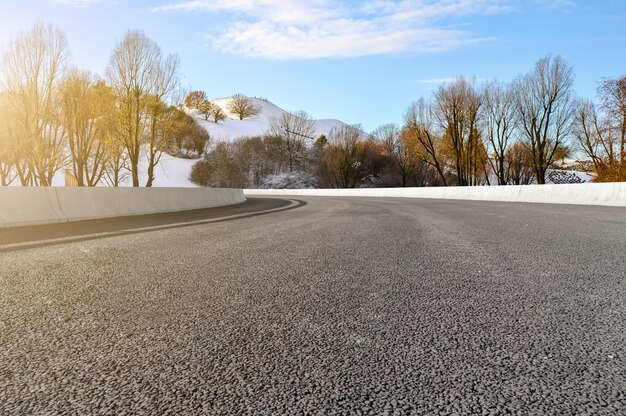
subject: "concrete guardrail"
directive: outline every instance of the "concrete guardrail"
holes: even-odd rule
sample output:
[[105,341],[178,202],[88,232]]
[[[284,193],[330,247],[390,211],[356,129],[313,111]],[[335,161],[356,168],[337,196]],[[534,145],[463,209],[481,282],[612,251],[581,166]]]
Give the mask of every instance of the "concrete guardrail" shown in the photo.
[[94,219],[200,209],[244,203],[247,196],[315,196],[388,197],[446,199],[588,205],[619,206],[626,207],[626,183],[592,183],[586,184],[465,187],[405,188],[313,189],[253,189],[181,188],[78,188],[52,187],[48,188],[0,187],[0,228],[57,223]]
[[55,187],[46,188],[40,187],[0,187],[0,228],[58,223],[95,219],[200,209],[244,203],[246,199],[241,189],[193,188],[113,188],[99,187],[95,188]]
[[447,199],[486,201],[541,203],[585,205],[626,206],[626,183],[587,183],[583,184],[503,186],[450,187],[398,188],[373,188],[339,189],[256,189],[243,190],[246,196],[322,196],[387,197]]

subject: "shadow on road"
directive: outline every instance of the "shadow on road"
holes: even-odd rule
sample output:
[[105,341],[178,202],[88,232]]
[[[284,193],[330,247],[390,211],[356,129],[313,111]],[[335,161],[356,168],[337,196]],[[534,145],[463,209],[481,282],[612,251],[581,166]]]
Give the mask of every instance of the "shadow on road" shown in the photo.
[[307,205],[304,201],[292,199],[254,198],[248,198],[247,202],[237,205],[197,210],[145,215],[113,218],[57,224],[0,229],[0,253],[31,248],[104,238],[120,235],[137,234],[157,230],[162,230],[229,221],[291,210]]

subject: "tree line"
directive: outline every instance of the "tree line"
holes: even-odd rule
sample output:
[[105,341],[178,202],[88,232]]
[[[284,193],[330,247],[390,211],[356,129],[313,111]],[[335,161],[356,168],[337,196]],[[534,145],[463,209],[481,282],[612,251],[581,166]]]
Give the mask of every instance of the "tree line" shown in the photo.
[[[190,109],[196,109],[203,117],[207,122],[210,118],[216,124],[228,117],[222,107],[210,100],[204,91],[196,90],[189,93],[185,100],[185,106]],[[259,114],[261,110],[251,99],[241,94],[236,94],[229,98],[227,105],[228,111],[236,115],[241,120],[253,117]]]
[[417,156],[416,143],[408,136],[392,125],[383,126],[372,134],[367,134],[359,126],[338,125],[326,135],[315,136],[316,130],[315,121],[304,110],[292,113],[286,112],[270,120],[268,129],[263,136],[243,138],[236,141],[219,143],[205,154],[204,158],[195,164],[192,170],[191,179],[196,184],[215,187],[307,188],[316,187],[351,188],[365,186],[429,186],[438,184],[436,177],[426,164],[421,162]]
[[[264,137],[249,138],[237,143],[224,143],[198,163],[191,178],[202,185],[255,187],[262,186],[358,187],[367,186],[460,186],[546,183],[547,171],[565,158],[582,153],[591,163],[581,168],[593,171],[596,181],[626,181],[626,77],[602,80],[598,89],[598,104],[577,98],[573,90],[574,76],[572,67],[561,57],[546,56],[538,61],[532,70],[509,83],[493,81],[479,85],[475,80],[460,77],[439,87],[429,99],[421,98],[410,105],[405,112],[402,125],[387,124],[366,135],[359,127],[334,128],[326,137],[312,138],[315,128],[307,113],[286,114],[273,121]],[[282,173],[283,183],[274,179]],[[227,176],[221,172],[222,167],[230,172]]]
[[[104,78],[71,66],[67,38],[58,28],[40,23],[15,37],[6,47],[0,62],[1,87],[0,98],[0,184],[4,186],[16,181],[25,186],[50,186],[54,175],[61,169],[70,169],[79,186],[95,186],[102,182],[116,187],[129,176],[134,186],[153,186],[156,168],[164,151],[186,157],[202,154],[209,139],[208,133],[179,108],[182,94],[179,58],[175,55],[164,55],[158,45],[141,32],[129,31],[122,40],[115,43]],[[139,172],[142,155],[146,161],[147,178],[140,184]]]

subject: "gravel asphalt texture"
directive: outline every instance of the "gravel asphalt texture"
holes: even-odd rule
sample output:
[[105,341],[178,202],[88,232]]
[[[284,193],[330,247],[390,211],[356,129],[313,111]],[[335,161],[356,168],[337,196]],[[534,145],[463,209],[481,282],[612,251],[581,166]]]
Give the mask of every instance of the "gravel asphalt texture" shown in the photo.
[[[626,210],[622,208],[404,199],[293,197],[298,203],[277,199],[255,198],[238,207],[203,211],[0,231],[0,415],[74,415],[78,414],[153,415],[409,415],[497,415],[626,415]],[[214,221],[235,211],[251,215]],[[272,207],[280,210],[265,214],[253,212]],[[40,239],[65,238],[51,244]]]

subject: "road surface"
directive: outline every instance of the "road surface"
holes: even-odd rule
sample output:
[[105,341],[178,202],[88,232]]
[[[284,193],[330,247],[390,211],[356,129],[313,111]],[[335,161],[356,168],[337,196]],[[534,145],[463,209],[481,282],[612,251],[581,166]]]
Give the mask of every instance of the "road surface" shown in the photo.
[[0,231],[0,414],[217,414],[393,414],[588,414],[601,415],[626,414],[626,210],[619,208],[433,200],[299,197],[290,199],[254,198],[238,207]]

